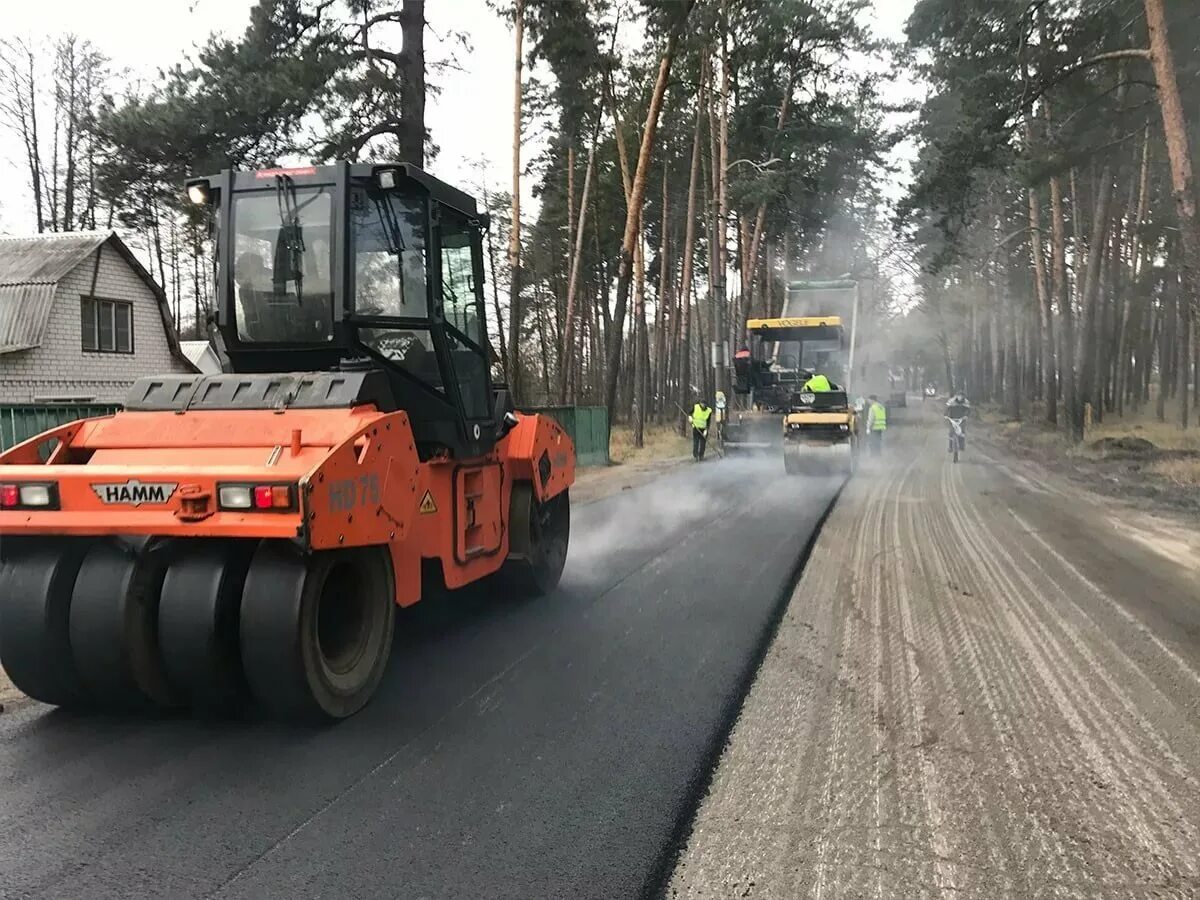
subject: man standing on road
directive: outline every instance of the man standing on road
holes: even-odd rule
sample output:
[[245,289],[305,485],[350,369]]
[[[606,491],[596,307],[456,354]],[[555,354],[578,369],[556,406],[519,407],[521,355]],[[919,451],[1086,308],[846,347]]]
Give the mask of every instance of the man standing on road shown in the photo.
[[696,400],[690,419],[693,436],[693,458],[697,461],[702,461],[705,453],[708,425],[713,410],[702,400]]
[[871,394],[868,399],[867,429],[870,452],[872,456],[881,456],[883,435],[887,428],[886,407],[878,401],[877,395]]

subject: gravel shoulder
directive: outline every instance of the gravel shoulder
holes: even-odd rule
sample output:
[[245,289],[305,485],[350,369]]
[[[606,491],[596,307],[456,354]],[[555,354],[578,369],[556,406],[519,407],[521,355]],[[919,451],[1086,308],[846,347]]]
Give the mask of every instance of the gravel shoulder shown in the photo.
[[667,890],[668,897],[710,898],[882,897],[1200,897],[1200,545],[1193,528],[1092,494],[997,448],[970,446],[964,464],[947,463],[940,427],[915,423],[899,429],[887,464],[854,477],[827,520],[741,713]]

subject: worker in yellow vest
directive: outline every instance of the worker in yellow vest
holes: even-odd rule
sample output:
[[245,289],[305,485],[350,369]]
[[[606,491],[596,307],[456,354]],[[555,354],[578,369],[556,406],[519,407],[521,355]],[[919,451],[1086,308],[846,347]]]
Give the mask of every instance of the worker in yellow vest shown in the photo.
[[878,401],[877,396],[872,394],[868,399],[867,426],[868,441],[871,455],[876,456],[881,455],[884,432],[887,428],[887,418],[886,407]]
[[697,461],[702,461],[704,457],[709,423],[712,412],[711,408],[702,400],[697,400],[690,417],[693,432],[693,458]]
[[827,376],[815,372],[804,384],[802,390],[807,392],[822,393],[830,392],[833,388]]

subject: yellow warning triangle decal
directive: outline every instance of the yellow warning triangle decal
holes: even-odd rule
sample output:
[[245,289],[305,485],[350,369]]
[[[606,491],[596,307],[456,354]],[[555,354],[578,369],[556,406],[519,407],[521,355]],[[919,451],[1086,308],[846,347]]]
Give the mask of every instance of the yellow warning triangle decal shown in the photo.
[[437,512],[437,507],[433,497],[431,491],[427,490],[422,499],[419,508],[420,514],[432,514]]

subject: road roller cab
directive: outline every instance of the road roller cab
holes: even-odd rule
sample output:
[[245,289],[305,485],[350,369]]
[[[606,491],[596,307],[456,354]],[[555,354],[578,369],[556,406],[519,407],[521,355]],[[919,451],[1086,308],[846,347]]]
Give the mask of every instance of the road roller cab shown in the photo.
[[[735,405],[728,415],[722,434],[724,448],[729,451],[766,451],[778,453],[781,445],[781,424],[790,407],[791,398],[826,359],[831,346],[837,346],[840,334],[840,320],[835,317],[786,317],[746,320],[749,346],[738,351],[734,358],[734,383]],[[838,322],[836,330],[830,326],[831,322]]]
[[223,174],[189,182],[188,193],[212,218],[218,326],[228,369],[223,375],[146,377],[133,386],[119,414],[62,425],[0,455],[0,661],[16,685],[34,698],[59,705],[152,708],[187,705],[225,712],[252,702],[285,718],[341,718],[361,709],[378,686],[390,652],[395,607],[416,603],[430,582],[454,589],[496,574],[509,589],[545,594],[557,584],[566,557],[575,455],[570,439],[552,419],[514,413],[505,386],[493,383],[484,321],[481,217],[470,197],[409,165],[339,165]]
[[856,460],[858,439],[856,414],[843,385],[834,380],[841,378],[841,352],[844,347],[844,330],[839,316],[825,316],[767,320],[761,320],[760,329],[784,346],[791,345],[799,348],[807,373],[824,375],[831,390],[810,390],[803,381],[788,396],[786,408],[781,423],[781,437],[785,467],[787,474],[820,473],[830,471],[852,472]]

